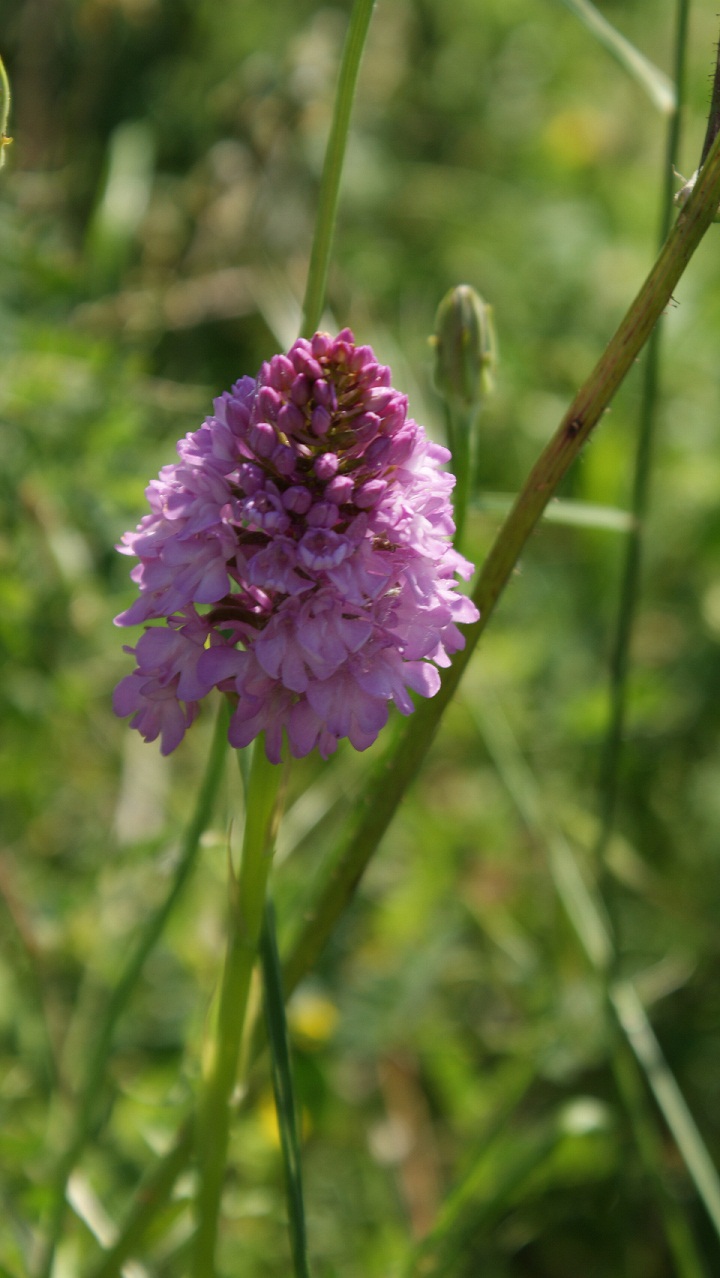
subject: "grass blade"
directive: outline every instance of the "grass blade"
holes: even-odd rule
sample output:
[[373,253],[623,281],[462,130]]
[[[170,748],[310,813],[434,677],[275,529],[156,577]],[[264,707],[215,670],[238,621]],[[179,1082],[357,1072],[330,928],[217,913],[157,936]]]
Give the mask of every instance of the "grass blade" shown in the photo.
[[720,1179],[697,1126],[673,1074],[668,1066],[636,989],[630,981],[614,983],[611,992],[611,998],[623,1030],[645,1073],[656,1100],[671,1131],[718,1236],[720,1239]]
[[648,59],[601,14],[590,0],[560,0],[570,11],[574,13],[590,32],[643,89],[653,103],[663,114],[670,115],[675,108],[676,96],[674,85],[668,77]]
[[[543,518],[545,522],[604,531],[626,533],[632,531],[636,521],[631,513],[614,507],[568,499],[555,499],[544,509]],[[504,516],[511,510],[517,494],[483,492],[472,503],[473,509],[479,512]]]

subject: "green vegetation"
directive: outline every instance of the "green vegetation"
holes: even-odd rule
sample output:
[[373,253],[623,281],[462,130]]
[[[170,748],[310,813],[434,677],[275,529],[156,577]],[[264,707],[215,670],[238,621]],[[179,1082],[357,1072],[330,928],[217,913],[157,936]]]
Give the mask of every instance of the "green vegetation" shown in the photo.
[[[0,0],[0,39],[13,93],[0,185],[0,724],[0,1275],[39,1274],[82,1089],[93,1078],[84,1149],[71,1176],[54,1277],[107,1278],[130,1256],[153,1278],[182,1278],[191,1262],[191,1111],[198,1094],[205,1023],[224,952],[228,848],[241,844],[242,785],[230,760],[196,858],[192,818],[213,737],[213,705],[169,760],[112,716],[111,688],[131,667],[111,618],[131,602],[130,563],[111,547],[145,512],[143,489],[219,392],[298,335],[336,75],[351,5],[292,0],[191,4],[181,0]],[[718,950],[720,790],[720,449],[716,366],[720,329],[718,229],[712,226],[674,294],[657,356],[654,441],[629,666],[623,749],[608,766],[609,671],[631,516],[643,369],[631,373],[528,546],[414,784],[342,920],[289,1006],[310,1272],[317,1278],[708,1278],[720,1271]],[[676,5],[666,0],[589,4],[584,0],[377,0],[360,75],[341,190],[324,325],[349,326],[391,366],[416,418],[442,439],[446,410],[434,387],[432,335],[438,303],[456,283],[470,283],[492,307],[500,359],[479,417],[475,485],[463,529],[463,552],[481,565],[511,500],[619,323],[654,259],[667,173],[668,89],[677,78]],[[267,1057],[258,1057],[232,1127],[218,1264],[222,1278],[284,1278],[291,1270],[282,1161]],[[312,757],[294,767],[273,877],[280,951],[287,954],[321,871],[339,846],[369,767],[392,738],[392,725],[368,757],[344,748],[327,765]],[[691,174],[702,152],[718,18],[696,0],[689,29],[679,168]],[[96,1037],[134,954],[147,958],[112,1026],[106,1067]]]

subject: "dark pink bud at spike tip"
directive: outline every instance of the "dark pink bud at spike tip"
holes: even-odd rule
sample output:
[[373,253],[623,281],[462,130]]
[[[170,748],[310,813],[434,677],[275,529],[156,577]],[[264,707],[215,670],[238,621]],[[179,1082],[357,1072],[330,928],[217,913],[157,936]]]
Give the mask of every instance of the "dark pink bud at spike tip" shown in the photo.
[[164,468],[147,489],[150,510],[134,533],[124,535],[119,550],[140,560],[130,575],[140,590],[135,603],[116,620],[121,626],[155,621],[132,650],[137,666],[117,687],[113,704],[148,741],[160,737],[164,754],[175,748],[196,716],[200,701],[215,687],[232,695],[235,708],[228,737],[239,748],[264,731],[269,758],[277,762],[284,731],[296,757],[317,749],[326,758],[346,736],[357,750],[370,746],[385,723],[391,700],[404,715],[413,711],[409,690],[430,697],[439,689],[439,669],[464,642],[457,625],[477,619],[476,608],[457,588],[456,575],[467,578],[473,567],[451,548],[453,477],[441,468],[450,455],[407,416],[407,398],[392,388],[389,368],[378,363],[370,346],[356,346],[350,329],[335,337],[320,332],[264,363],[256,380],[244,377],[215,401],[215,414],[177,445],[179,461]]

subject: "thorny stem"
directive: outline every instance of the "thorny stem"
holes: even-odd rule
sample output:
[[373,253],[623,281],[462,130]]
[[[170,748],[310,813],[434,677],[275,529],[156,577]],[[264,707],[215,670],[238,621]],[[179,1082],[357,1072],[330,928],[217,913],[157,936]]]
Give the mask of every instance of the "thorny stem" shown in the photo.
[[711,103],[705,137],[703,145],[700,164],[704,164],[711,147],[720,129],[720,41],[717,47],[716,64],[711,97]]

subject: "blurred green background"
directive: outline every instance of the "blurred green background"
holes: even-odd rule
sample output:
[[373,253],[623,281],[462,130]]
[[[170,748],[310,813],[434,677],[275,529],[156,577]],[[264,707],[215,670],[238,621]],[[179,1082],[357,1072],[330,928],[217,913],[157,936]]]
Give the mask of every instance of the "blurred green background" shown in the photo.
[[[13,84],[12,145],[0,182],[0,737],[0,1272],[21,1278],[46,1204],[49,1169],[63,1138],[51,1061],[72,1088],[99,1015],[139,926],[166,889],[209,740],[210,710],[169,761],[111,715],[111,687],[132,667],[111,618],[133,598],[127,563],[112,546],[145,512],[143,489],[220,391],[295,338],[337,65],[349,7],[298,0],[0,0],[0,43]],[[664,1278],[677,1272],[663,1229],[662,1193],[686,1215],[708,1276],[720,1273],[720,1246],[654,1105],[657,1187],[643,1163],[610,1066],[614,1040],[598,983],[556,898],[543,833],[524,824],[490,741],[509,721],[550,812],[590,874],[610,646],[624,534],[545,523],[533,540],[416,785],[314,976],[291,1002],[298,1086],[305,1117],[305,1172],[311,1252],[317,1278],[402,1275],[409,1247],[430,1229],[451,1187],[474,1174],[449,1249],[418,1272],[469,1278]],[[496,393],[483,414],[479,482],[489,492],[514,492],[622,315],[655,255],[667,123],[638,85],[558,0],[380,0],[371,27],[347,159],[326,319],[373,344],[431,433],[443,430],[427,340],[440,296],[456,282],[472,283],[494,306],[501,357]],[[619,817],[605,890],[620,942],[620,972],[636,977],[660,1041],[716,1161],[720,1160],[720,742],[720,467],[719,410],[720,230],[710,228],[666,318],[658,442]],[[168,1143],[197,1081],[199,1042],[222,951],[227,822],[241,810],[234,765],[193,881],[120,1024],[97,1132],[78,1172],[57,1277],[81,1275],[100,1253],[92,1232],[123,1219],[142,1171]],[[234,1127],[221,1271],[242,1278],[279,1278],[289,1272],[281,1165],[266,1074]],[[339,829],[368,761],[346,749],[329,766],[307,761],[295,769],[276,882],[281,932],[286,933]],[[563,496],[626,508],[629,500],[640,381],[633,374],[563,489]],[[699,162],[717,29],[715,6],[693,5],[681,168],[689,174]],[[661,69],[671,67],[674,6],[667,0],[627,0],[598,6]],[[143,1274],[179,1277],[190,1226],[187,1176],[142,1250]],[[493,513],[471,517],[467,553],[481,561],[499,524]]]

